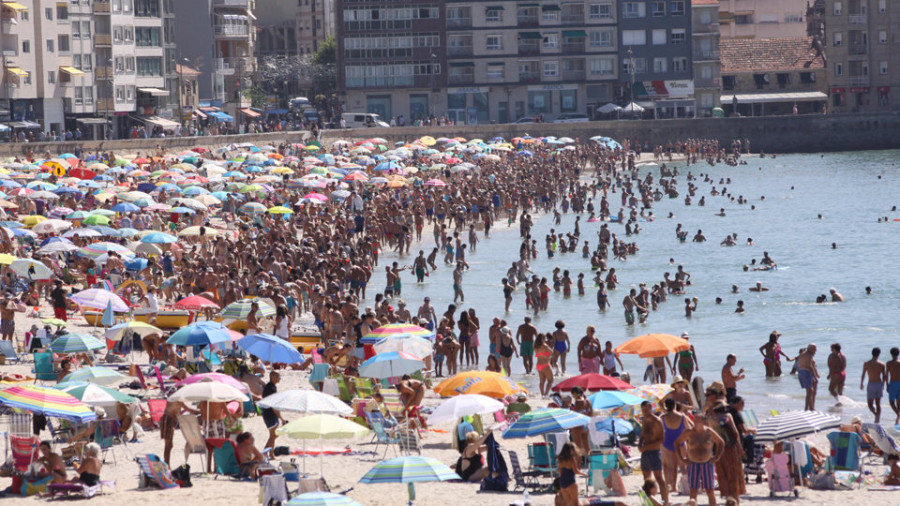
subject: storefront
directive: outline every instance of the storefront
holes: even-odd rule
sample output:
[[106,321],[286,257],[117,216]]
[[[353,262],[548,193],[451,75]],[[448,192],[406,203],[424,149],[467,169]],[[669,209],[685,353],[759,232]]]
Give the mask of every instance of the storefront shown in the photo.
[[653,117],[658,119],[679,118],[691,118],[695,116],[695,110],[694,85],[692,80],[661,80],[659,81],[638,81],[633,84],[632,89],[634,100],[641,104],[652,103],[652,107],[644,107],[648,109],[653,109]]
[[[721,96],[721,103],[726,115],[731,116],[735,111],[743,116],[756,116],[791,115],[796,105],[798,114],[812,114],[821,112],[822,106],[827,102],[828,97],[825,93],[817,91],[810,91],[806,92],[764,93],[746,93],[730,94]],[[833,96],[843,97],[843,92],[835,96],[832,88]]]

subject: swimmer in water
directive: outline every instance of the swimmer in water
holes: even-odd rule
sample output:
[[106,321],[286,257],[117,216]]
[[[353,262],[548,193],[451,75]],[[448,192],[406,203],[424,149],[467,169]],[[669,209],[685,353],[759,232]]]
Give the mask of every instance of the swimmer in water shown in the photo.
[[746,244],[747,246],[751,246],[755,244],[752,238],[748,237]]
[[763,286],[761,282],[757,281],[755,286],[748,289],[751,291],[756,292],[760,292],[769,291],[769,288]]
[[831,288],[829,291],[831,295],[831,301],[834,302],[845,302],[844,296],[837,292],[835,288]]
[[720,212],[715,214],[715,216],[724,217],[726,216],[725,210],[724,208],[720,208]]
[[738,300],[737,303],[737,307],[735,311],[733,312],[738,313],[744,313],[745,311],[744,307],[744,303],[742,300]]
[[739,288],[737,284],[733,284],[732,287],[732,292],[730,292],[734,294],[739,293]]

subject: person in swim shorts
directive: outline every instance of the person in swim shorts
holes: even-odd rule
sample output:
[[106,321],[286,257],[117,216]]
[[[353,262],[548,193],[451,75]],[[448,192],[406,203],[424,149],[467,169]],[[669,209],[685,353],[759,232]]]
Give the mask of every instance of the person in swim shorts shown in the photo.
[[886,369],[887,373],[889,402],[891,407],[897,416],[895,424],[900,424],[900,348],[896,347],[892,347],[890,352],[892,359],[886,363]]
[[884,363],[878,360],[881,351],[879,347],[872,348],[872,358],[864,364],[861,377],[860,386],[860,390],[863,390],[866,378],[868,375],[868,385],[865,387],[867,395],[867,402],[869,410],[875,415],[875,424],[880,423],[881,405],[886,377],[886,367]]
[[815,410],[815,395],[819,376],[816,367],[814,356],[816,352],[816,344],[810,343],[800,354],[797,358],[796,362],[798,369],[798,378],[801,388],[806,389],[805,410],[810,411]]
[[641,405],[641,435],[638,446],[641,453],[641,469],[645,480],[651,478],[651,473],[659,485],[661,495],[664,503],[668,504],[668,488],[663,473],[663,464],[661,450],[664,439],[663,423],[652,410],[652,404],[648,401],[643,401]]
[[706,417],[701,415],[695,418],[693,427],[685,431],[675,440],[676,455],[681,462],[687,464],[687,473],[691,500],[696,501],[700,488],[706,491],[710,505],[715,505],[715,463],[724,454],[725,441],[712,429],[708,427]]

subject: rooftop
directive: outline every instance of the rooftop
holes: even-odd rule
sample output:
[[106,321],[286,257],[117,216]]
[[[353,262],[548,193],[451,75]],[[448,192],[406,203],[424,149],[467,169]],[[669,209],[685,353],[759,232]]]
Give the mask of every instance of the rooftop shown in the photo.
[[186,65],[176,64],[176,74],[187,75],[200,75],[201,72]]
[[825,66],[824,58],[812,47],[812,38],[798,38],[742,39],[731,39],[721,38],[720,44],[721,73],[728,73],[762,71],[822,70]]

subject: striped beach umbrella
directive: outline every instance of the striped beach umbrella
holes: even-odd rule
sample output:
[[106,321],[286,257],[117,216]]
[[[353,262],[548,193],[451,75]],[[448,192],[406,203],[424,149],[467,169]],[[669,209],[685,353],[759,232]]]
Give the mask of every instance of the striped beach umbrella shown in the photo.
[[375,379],[398,377],[405,374],[409,374],[424,369],[424,362],[418,357],[408,353],[400,351],[391,351],[380,353],[370,358],[360,365],[359,370],[360,377],[377,378]]
[[404,334],[397,336],[384,338],[378,341],[374,347],[378,354],[395,351],[404,352],[421,359],[431,355],[433,348],[433,343],[428,339],[421,337]]
[[81,353],[105,348],[106,346],[103,342],[93,336],[86,334],[73,333],[69,334],[65,334],[57,338],[51,343],[50,347],[53,352],[62,354],[71,353]]
[[408,484],[409,504],[415,499],[414,483],[444,481],[462,479],[456,473],[443,463],[434,458],[422,456],[406,456],[383,461],[376,465],[364,475],[360,482],[366,484],[391,483],[404,483]]
[[143,337],[153,334],[163,335],[163,331],[157,327],[150,324],[138,321],[131,321],[115,325],[106,330],[104,334],[104,338],[114,341],[118,341],[122,339],[126,333],[130,331]]
[[114,243],[101,241],[87,246],[79,250],[80,255],[94,259],[102,255],[112,252],[131,256],[133,253],[124,246]]
[[245,298],[232,303],[225,307],[219,315],[224,319],[230,319],[243,320],[247,318],[250,313],[253,303],[256,302],[259,308],[256,315],[260,318],[274,316],[276,312],[275,308],[267,302],[261,299]]
[[67,382],[58,384],[54,388],[70,394],[77,399],[90,406],[107,405],[114,404],[118,402],[127,404],[137,402],[137,399],[115,389],[86,382]]
[[120,312],[127,312],[129,308],[126,302],[114,292],[99,288],[94,288],[83,290],[71,296],[70,299],[80,306],[102,310],[106,309],[108,305],[112,304],[112,310]]
[[434,338],[434,332],[416,325],[402,323],[390,324],[379,327],[364,335],[361,341],[364,344],[374,344],[385,338],[391,337],[412,336],[427,338]]
[[345,495],[324,492],[309,492],[296,496],[286,503],[289,506],[363,506]]
[[504,439],[530,437],[543,435],[548,433],[565,431],[572,428],[585,426],[590,423],[590,417],[567,409],[551,408],[545,408],[526,413],[521,416],[503,432]]
[[839,428],[841,424],[841,418],[818,411],[793,411],[778,415],[763,421],[759,424],[755,441],[764,442],[782,441],[805,436],[820,431]]
[[12,408],[16,408],[51,417],[57,417],[81,423],[85,423],[96,419],[95,413],[85,404],[69,394],[55,389],[31,385],[18,385],[0,391],[0,404]]
[[[626,391],[626,392],[642,399],[650,402],[654,405],[658,405],[664,397],[674,390],[670,385],[659,383],[658,384],[642,385],[638,386]],[[637,418],[640,412],[638,404],[627,404],[615,408],[609,411],[609,416],[625,419]]]
[[238,208],[239,212],[250,214],[261,214],[266,212],[267,208],[263,204],[256,202],[251,202],[244,204]]
[[103,385],[110,385],[115,384],[127,379],[127,377],[117,371],[104,367],[85,367],[76,370],[62,378],[62,383],[85,382]]
[[193,311],[197,311],[209,308],[218,309],[221,307],[214,302],[204,297],[198,295],[194,295],[181,299],[175,303],[175,308],[178,309]]

